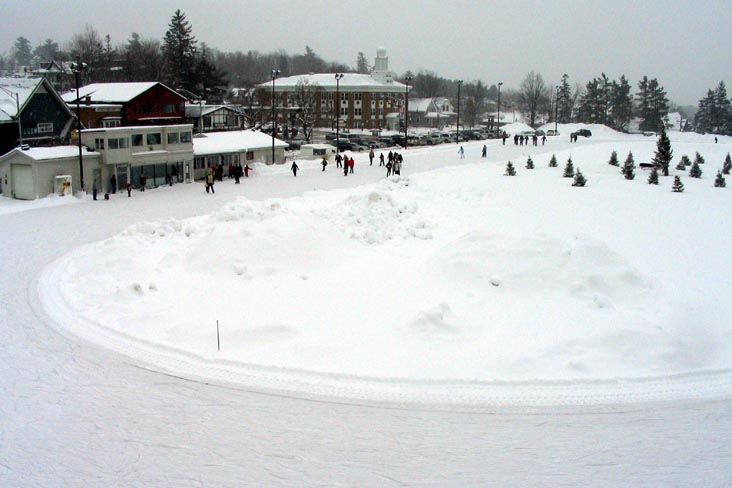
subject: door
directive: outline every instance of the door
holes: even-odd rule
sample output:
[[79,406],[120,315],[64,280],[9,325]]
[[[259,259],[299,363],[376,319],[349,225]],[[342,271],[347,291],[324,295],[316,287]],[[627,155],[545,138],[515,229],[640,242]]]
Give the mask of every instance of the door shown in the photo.
[[128,164],[120,164],[116,166],[117,184],[117,188],[122,190],[126,189],[128,181]]
[[16,199],[21,199],[28,200],[36,198],[34,187],[33,174],[32,166],[28,165],[16,165],[11,166],[12,181],[13,185],[12,193]]

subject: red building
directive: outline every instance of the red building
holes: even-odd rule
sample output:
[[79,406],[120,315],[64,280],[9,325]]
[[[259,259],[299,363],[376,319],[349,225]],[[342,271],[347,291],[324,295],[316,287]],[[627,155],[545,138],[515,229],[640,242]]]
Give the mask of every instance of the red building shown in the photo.
[[[97,83],[80,87],[78,100],[81,122],[86,129],[109,127],[149,125],[178,124],[183,122],[185,115],[185,97],[159,82],[133,82],[129,83]],[[61,96],[74,112],[77,107],[77,96],[75,88]]]

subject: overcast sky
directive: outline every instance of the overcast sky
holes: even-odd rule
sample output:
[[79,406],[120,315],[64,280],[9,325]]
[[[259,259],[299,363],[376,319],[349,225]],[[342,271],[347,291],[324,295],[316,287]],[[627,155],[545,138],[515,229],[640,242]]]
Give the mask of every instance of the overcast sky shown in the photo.
[[531,69],[541,74],[549,85],[558,83],[563,73],[570,74],[570,82],[583,84],[604,72],[614,80],[625,74],[634,87],[643,75],[657,78],[675,103],[693,105],[720,81],[732,82],[732,0],[671,1],[639,0],[515,0],[489,1],[448,0],[295,1],[203,0],[0,0],[4,20],[0,35],[0,52],[8,52],[18,36],[26,36],[34,47],[49,37],[63,46],[76,33],[90,23],[102,36],[110,34],[113,44],[124,43],[134,31],[145,37],[161,39],[175,10],[179,7],[186,15],[198,40],[221,50],[302,53],[307,44],[324,59],[354,65],[359,50],[372,62],[378,45],[386,47],[390,69],[401,75],[407,70],[430,70],[451,79],[481,80],[489,85],[502,81],[505,88],[516,88]]

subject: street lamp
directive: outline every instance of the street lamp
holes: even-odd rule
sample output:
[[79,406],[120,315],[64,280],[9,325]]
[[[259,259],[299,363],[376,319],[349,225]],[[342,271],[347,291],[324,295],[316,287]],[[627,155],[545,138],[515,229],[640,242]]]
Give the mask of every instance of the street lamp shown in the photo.
[[501,91],[501,87],[503,83],[504,82],[499,82],[498,85],[498,105],[497,112],[496,129],[496,134],[499,138],[500,136],[499,132],[500,122],[500,113]]
[[75,75],[76,93],[77,136],[78,140],[79,159],[80,177],[80,187],[83,193],[85,189],[84,180],[83,161],[81,135],[80,107],[79,84],[79,74],[87,68],[87,64],[83,62],[71,63],[71,69]]
[[339,151],[339,125],[341,106],[340,98],[339,93],[339,83],[345,74],[341,73],[335,73],[336,87],[336,99],[335,103],[336,119],[336,153],[340,152]]
[[557,134],[558,126],[558,110],[559,96],[560,88],[558,85],[556,90],[555,109],[555,135]]
[[272,84],[272,163],[275,164],[275,146],[276,124],[276,114],[275,91],[275,80],[280,73],[281,70],[273,69],[271,70]]
[[457,98],[457,119],[456,140],[456,144],[459,144],[459,137],[460,115],[460,91],[463,80],[457,80],[458,87]]
[[405,121],[404,125],[405,135],[405,143],[404,148],[407,149],[408,145],[408,110],[409,88],[409,84],[412,79],[412,76],[406,76],[405,79],[406,84],[405,93]]
[[19,143],[18,144],[19,147],[23,146],[21,117],[19,99],[19,93],[11,91],[3,87],[0,87],[2,90],[12,96],[14,95],[16,103],[16,114],[17,118]]

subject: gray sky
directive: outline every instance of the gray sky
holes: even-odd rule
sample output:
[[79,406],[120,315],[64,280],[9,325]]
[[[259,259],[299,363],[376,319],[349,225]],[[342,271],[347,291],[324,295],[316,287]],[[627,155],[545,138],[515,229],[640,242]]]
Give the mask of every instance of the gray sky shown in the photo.
[[615,80],[625,73],[634,87],[642,76],[656,77],[675,103],[693,105],[720,81],[732,82],[732,4],[731,0],[667,1],[645,0],[504,0],[500,1],[432,0],[291,1],[207,0],[0,0],[5,21],[0,33],[0,52],[8,52],[17,37],[23,35],[35,46],[48,37],[62,45],[89,23],[102,35],[110,34],[114,44],[125,42],[133,31],[145,37],[162,38],[175,9],[180,8],[186,15],[199,42],[227,51],[267,51],[284,50],[291,54],[302,53],[308,44],[324,59],[354,65],[359,50],[372,62],[378,45],[387,48],[390,69],[398,73],[428,69],[448,78],[479,79],[488,85],[503,81],[504,88],[517,88],[530,69],[542,74],[549,85],[558,83],[563,73],[570,74],[570,82],[583,84],[603,72]]

